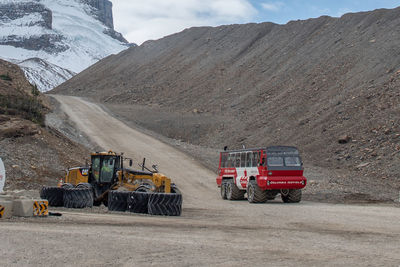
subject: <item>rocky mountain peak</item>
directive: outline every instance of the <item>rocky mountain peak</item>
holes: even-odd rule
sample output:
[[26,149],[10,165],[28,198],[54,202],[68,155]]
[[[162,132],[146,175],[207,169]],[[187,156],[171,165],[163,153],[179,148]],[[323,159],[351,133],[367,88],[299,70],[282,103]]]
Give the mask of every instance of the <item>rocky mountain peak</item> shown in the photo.
[[4,4],[0,4],[0,19],[4,22],[9,22],[21,19],[27,16],[31,15],[38,14],[38,19],[30,22],[30,26],[38,26],[43,27],[47,29],[52,29],[52,14],[51,10],[47,8],[42,4],[37,1],[33,1],[31,2],[7,2]]
[[[129,46],[125,38],[119,33],[114,30],[112,4],[109,0],[2,0],[0,4],[0,58],[16,63],[23,69],[31,82],[36,84],[43,91],[49,90],[101,59],[111,54],[117,53]],[[37,77],[49,74],[49,77]]]
[[110,1],[106,0],[82,0],[82,2],[94,8],[95,9],[95,13],[94,14],[97,19],[102,22],[108,27],[111,29],[114,29],[113,18],[112,8],[112,4]]

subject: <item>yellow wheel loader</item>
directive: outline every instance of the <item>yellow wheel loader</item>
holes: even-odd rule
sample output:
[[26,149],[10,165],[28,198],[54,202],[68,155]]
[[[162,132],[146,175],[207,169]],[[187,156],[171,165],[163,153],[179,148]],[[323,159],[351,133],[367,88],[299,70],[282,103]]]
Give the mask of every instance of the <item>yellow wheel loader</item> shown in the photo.
[[182,195],[175,185],[171,183],[171,179],[158,172],[156,165],[153,165],[153,171],[145,166],[145,158],[140,166],[142,170],[136,170],[124,167],[124,161],[129,161],[129,166],[132,167],[132,159],[123,157],[123,153],[119,154],[109,150],[109,152],[96,152],[91,154],[91,162],[83,167],[77,167],[68,169],[64,181],[59,185],[63,190],[63,204],[65,207],[78,208],[94,206],[98,206],[102,203],[112,211],[129,211],[137,213],[147,213],[157,215],[171,215],[180,216],[182,207]]

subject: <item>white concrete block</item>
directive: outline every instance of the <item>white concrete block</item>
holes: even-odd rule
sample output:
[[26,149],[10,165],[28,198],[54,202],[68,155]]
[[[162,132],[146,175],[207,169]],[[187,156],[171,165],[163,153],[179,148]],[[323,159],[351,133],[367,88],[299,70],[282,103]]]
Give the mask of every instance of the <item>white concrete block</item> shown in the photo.
[[5,201],[11,201],[15,198],[14,197],[10,195],[0,194],[0,201],[4,200]]
[[34,215],[33,210],[34,206],[34,202],[33,200],[25,199],[17,199],[13,201],[13,214],[14,216],[25,217],[31,217]]

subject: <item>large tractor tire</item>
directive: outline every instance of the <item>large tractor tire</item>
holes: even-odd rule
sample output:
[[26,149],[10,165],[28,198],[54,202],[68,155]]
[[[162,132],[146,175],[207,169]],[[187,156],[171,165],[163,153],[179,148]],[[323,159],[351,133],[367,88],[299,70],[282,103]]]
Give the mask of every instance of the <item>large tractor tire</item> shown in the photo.
[[126,191],[122,191],[112,190],[108,192],[108,210],[113,211],[118,211],[125,212],[127,209],[127,202],[129,195],[132,192]]
[[268,192],[260,189],[255,180],[251,180],[248,185],[247,188],[247,194],[248,202],[253,203],[264,203],[267,201],[268,197]]
[[85,188],[92,189],[92,185],[89,183],[80,183],[75,187],[78,188]]
[[150,194],[149,198],[148,207],[148,213],[152,215],[175,216],[180,216],[182,211],[182,194],[168,193],[152,193],[154,194]]
[[40,197],[43,199],[49,200],[48,201],[49,206],[58,207],[63,206],[63,203],[64,189],[59,187],[43,187],[40,192]]
[[141,192],[135,191],[130,193],[128,197],[127,206],[128,211],[135,213],[140,213],[147,214],[148,212],[148,208],[149,198],[152,193],[148,192]]
[[224,181],[222,181],[220,189],[221,197],[222,199],[226,200],[227,198],[227,183]]
[[64,197],[63,199],[64,203],[64,207],[69,208],[81,208],[92,207],[93,205],[93,194],[91,189],[85,188],[65,188],[64,191]]
[[63,188],[74,188],[74,186],[72,184],[68,183],[64,183],[60,186]]
[[288,203],[296,203],[300,202],[302,197],[302,193],[301,189],[290,189],[287,195],[281,194],[281,199],[282,197],[283,202]]
[[226,198],[229,200],[243,200],[244,198],[245,191],[244,190],[240,190],[233,181],[234,180],[231,180],[226,183]]

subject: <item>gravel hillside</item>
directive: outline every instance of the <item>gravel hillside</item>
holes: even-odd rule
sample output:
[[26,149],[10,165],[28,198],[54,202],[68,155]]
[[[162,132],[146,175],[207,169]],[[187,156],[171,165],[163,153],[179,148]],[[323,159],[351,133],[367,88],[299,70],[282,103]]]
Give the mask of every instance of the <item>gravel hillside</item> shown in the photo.
[[90,97],[106,104],[112,111],[123,116],[126,120],[163,135],[195,145],[212,148],[222,148],[225,144],[232,148],[282,144],[299,146],[306,164],[322,168],[332,173],[338,170],[345,173],[328,180],[332,188],[373,199],[398,199],[400,183],[400,57],[398,46],[400,42],[400,8],[389,10],[382,10],[344,15],[340,18],[323,17],[301,21],[292,21],[285,25],[268,23],[192,28],[156,41],[150,41],[104,59],[57,88],[52,92]]
[[56,185],[59,179],[64,176],[66,167],[80,166],[85,163],[85,158],[88,158],[89,152],[86,148],[73,142],[56,129],[45,126],[46,115],[50,110],[50,101],[33,86],[27,81],[22,71],[18,66],[2,60],[0,60],[0,157],[4,162],[6,170],[6,179],[5,190],[26,189],[37,189],[44,185]]

